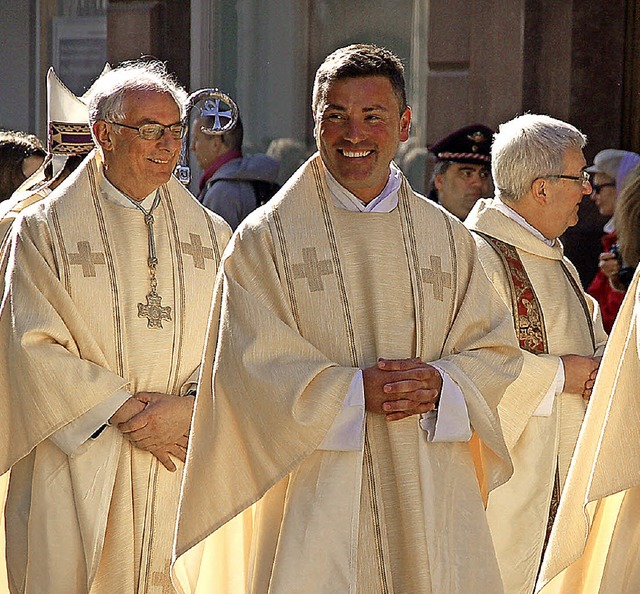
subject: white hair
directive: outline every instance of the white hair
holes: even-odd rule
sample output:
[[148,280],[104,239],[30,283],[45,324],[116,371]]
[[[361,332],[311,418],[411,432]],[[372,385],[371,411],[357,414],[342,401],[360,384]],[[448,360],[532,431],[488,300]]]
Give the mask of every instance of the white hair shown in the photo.
[[179,108],[181,117],[184,117],[187,97],[187,93],[167,71],[164,63],[157,61],[150,61],[137,60],[127,62],[101,75],[92,86],[89,92],[89,122],[92,129],[95,121],[123,121],[125,117],[124,108],[124,99],[128,93],[139,91],[154,91],[171,95]]
[[549,175],[558,175],[563,173],[564,155],[568,149],[583,149],[587,140],[585,135],[572,125],[546,115],[524,114],[500,125],[494,137],[491,151],[492,159],[492,173],[497,196],[502,199],[514,202],[519,200],[529,191],[534,180]]

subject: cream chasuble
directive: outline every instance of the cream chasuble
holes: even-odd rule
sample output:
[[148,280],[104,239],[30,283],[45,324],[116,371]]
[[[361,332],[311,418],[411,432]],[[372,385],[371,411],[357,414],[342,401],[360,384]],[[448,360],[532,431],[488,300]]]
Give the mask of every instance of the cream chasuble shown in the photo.
[[[518,322],[532,335],[543,335],[548,354],[536,354],[523,350],[524,364],[519,378],[507,389],[498,409],[505,438],[514,466],[514,474],[508,482],[491,493],[487,510],[491,530],[507,594],[532,594],[540,565],[549,517],[551,500],[557,473],[563,487],[586,407],[580,394],[558,393],[550,416],[535,416],[534,412],[553,384],[561,355],[568,354],[588,355],[601,354],[606,338],[597,304],[582,291],[575,268],[564,256],[561,244],[549,246],[515,221],[496,209],[493,200],[484,199],[478,202],[465,221],[465,225],[514,246],[542,311],[537,311],[530,302],[523,305],[529,310]],[[477,237],[478,255],[489,277],[505,301],[518,316],[518,307],[514,300],[513,281],[498,253],[485,239]]]
[[640,321],[640,276],[637,272],[618,314],[610,336],[569,472],[536,590],[544,594],[632,594],[640,592],[640,401],[638,397],[640,382],[640,335],[638,328]]
[[5,396],[0,409],[0,472],[12,467],[6,514],[8,566],[12,592],[63,594],[89,592],[93,594],[134,593],[166,594],[171,591],[168,572],[182,466],[177,460],[178,471],[170,474],[152,455],[130,445],[116,428],[107,427],[97,439],[89,439],[68,457],[48,437],[122,388],[131,393],[150,391],[180,395],[196,381],[219,258],[231,232],[226,224],[206,210],[173,178],[159,189],[160,203],[154,211],[158,290],[162,300],[161,328],[150,328],[147,315],[139,316],[139,303],[145,307],[149,291],[148,236],[143,214],[109,198],[97,156],[72,173],[72,181],[23,213],[14,226],[7,267],[7,283],[0,316],[1,352],[0,379]]
[[22,193],[18,195],[14,194],[2,207],[0,211],[0,255],[4,254],[8,246],[8,237],[11,227],[18,216],[23,210],[41,200],[52,192],[46,187],[44,190],[26,193]]
[[[4,256],[9,244],[8,238],[10,229],[18,215],[26,208],[39,201],[51,192],[47,187],[40,191],[25,192],[18,190],[7,200],[0,204],[0,262],[5,262]],[[0,516],[0,594],[8,590],[8,578],[6,573],[5,552],[5,524],[3,512]],[[9,476],[9,472],[0,477],[0,502],[5,502]],[[0,265],[0,295],[3,291],[5,265]]]
[[378,357],[400,358],[416,356],[438,363],[462,389],[475,433],[482,488],[489,491],[508,478],[510,466],[495,412],[499,397],[521,368],[511,320],[476,259],[473,240],[460,223],[401,183],[398,207],[387,214],[348,212],[335,207],[328,195],[322,162],[314,156],[267,206],[253,213],[239,228],[224,256],[203,368],[178,524],[174,578],[181,592],[229,594],[282,594],[373,593],[469,594],[481,582],[491,594],[502,592],[470,443],[429,443],[417,416],[393,423],[367,412],[363,447],[358,451],[317,450],[341,408],[355,371],[374,364]]

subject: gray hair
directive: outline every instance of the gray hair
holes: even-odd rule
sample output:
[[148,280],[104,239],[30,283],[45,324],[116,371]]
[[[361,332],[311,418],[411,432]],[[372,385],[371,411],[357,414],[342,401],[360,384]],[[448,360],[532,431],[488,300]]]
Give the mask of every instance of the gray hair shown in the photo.
[[568,149],[583,149],[587,140],[585,135],[572,125],[545,115],[525,114],[500,125],[494,137],[491,151],[492,159],[492,173],[497,197],[509,201],[515,202],[522,198],[531,188],[532,183],[538,178],[550,175],[558,175],[563,173],[564,155]]
[[96,121],[112,121],[119,122],[123,121],[126,115],[124,111],[124,100],[129,92],[152,91],[168,94],[172,96],[180,110],[180,117],[184,117],[187,97],[187,93],[167,71],[164,63],[157,61],[134,60],[126,62],[100,76],[91,87],[89,94],[89,122],[91,129]]
[[445,174],[446,172],[453,163],[454,162],[443,160],[439,160],[441,161],[436,161],[432,171],[429,183],[431,189],[435,189],[435,181],[437,176]]

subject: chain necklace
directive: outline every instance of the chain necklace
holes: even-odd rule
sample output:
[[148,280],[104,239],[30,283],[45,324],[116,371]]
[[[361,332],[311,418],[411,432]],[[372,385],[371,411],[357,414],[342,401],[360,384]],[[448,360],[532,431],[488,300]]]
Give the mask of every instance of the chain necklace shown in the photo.
[[171,321],[171,306],[161,306],[162,297],[157,292],[157,284],[156,271],[158,263],[154,233],[154,212],[160,201],[160,194],[158,190],[153,202],[148,211],[137,201],[122,191],[122,193],[135,207],[143,213],[148,233],[148,258],[147,262],[149,270],[150,290],[146,297],[147,304],[138,303],[138,318],[147,318],[148,322],[148,328],[163,328],[162,324],[162,320],[166,320]]

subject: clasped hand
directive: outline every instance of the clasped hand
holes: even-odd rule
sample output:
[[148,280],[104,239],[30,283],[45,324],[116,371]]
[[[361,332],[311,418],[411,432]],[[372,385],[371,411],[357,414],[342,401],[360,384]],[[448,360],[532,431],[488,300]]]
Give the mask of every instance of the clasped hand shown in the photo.
[[117,427],[127,439],[137,447],[150,452],[170,471],[176,471],[176,466],[169,456],[171,455],[185,462],[194,398],[190,396],[182,397],[153,392],[140,392],[127,400],[109,420],[110,424]]
[[378,360],[377,364],[363,370],[365,406],[368,411],[379,414],[384,414],[389,421],[399,420],[415,414],[424,414],[434,409],[439,400],[442,387],[442,378],[438,370],[418,358],[393,360],[383,359]]
[[581,394],[584,400],[588,401],[590,399],[600,365],[601,357],[597,356],[583,356],[571,354],[561,356],[564,365],[565,379],[564,391],[570,393]]

